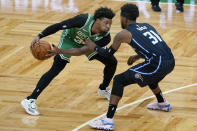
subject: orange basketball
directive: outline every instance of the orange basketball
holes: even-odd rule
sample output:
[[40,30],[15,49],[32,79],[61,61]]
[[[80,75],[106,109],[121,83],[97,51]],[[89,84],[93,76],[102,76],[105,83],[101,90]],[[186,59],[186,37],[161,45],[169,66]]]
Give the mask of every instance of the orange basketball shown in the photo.
[[40,60],[44,60],[49,58],[50,57],[46,56],[48,54],[48,50],[51,50],[51,48],[50,44],[46,41],[41,40],[39,41],[40,43],[39,44],[35,44],[31,50],[32,54],[36,59]]

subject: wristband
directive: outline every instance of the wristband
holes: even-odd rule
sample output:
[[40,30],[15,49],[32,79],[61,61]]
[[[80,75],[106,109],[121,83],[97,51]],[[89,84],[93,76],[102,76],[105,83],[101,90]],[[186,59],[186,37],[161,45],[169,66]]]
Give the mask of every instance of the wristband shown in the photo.
[[40,39],[44,37],[46,37],[41,33],[38,34],[38,35]]

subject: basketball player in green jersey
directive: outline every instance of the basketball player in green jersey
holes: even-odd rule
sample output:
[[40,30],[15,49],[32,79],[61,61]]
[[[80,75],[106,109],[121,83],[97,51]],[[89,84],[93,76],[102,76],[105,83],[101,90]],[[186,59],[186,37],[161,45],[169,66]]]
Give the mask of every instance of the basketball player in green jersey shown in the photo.
[[[111,9],[101,7],[95,11],[94,16],[90,14],[81,14],[74,17],[53,25],[49,26],[36,36],[32,42],[30,48],[32,48],[35,44],[39,44],[39,40],[42,38],[55,33],[60,30],[63,30],[58,47],[59,49],[64,50],[70,50],[75,49],[69,53],[65,54],[59,54],[55,55],[53,64],[49,71],[42,76],[38,82],[36,87],[30,96],[21,101],[21,104],[28,114],[33,115],[40,115],[39,111],[37,109],[36,102],[37,98],[40,94],[48,85],[64,68],[66,64],[70,62],[70,56],[76,56],[84,54],[88,57],[89,60],[97,60],[105,65],[104,71],[103,81],[100,85],[98,89],[98,95],[107,98],[109,101],[111,92],[108,86],[115,72],[117,64],[117,61],[115,57],[106,58],[100,55],[91,48],[83,48],[86,40],[89,39],[96,43],[95,44],[99,46],[104,47],[111,41],[111,37],[109,31],[112,23],[112,19],[115,15]],[[50,53],[51,57],[55,53]]]

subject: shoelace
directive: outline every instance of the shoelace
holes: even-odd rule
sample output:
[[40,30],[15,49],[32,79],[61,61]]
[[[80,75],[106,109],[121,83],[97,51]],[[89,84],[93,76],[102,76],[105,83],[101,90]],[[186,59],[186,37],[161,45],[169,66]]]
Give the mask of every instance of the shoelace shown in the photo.
[[111,94],[111,91],[110,90],[106,90],[104,91],[108,94]]
[[109,94],[111,94],[111,92],[109,88],[106,88],[105,92]]
[[37,109],[37,107],[34,100],[32,100],[31,103],[31,108],[33,109]]

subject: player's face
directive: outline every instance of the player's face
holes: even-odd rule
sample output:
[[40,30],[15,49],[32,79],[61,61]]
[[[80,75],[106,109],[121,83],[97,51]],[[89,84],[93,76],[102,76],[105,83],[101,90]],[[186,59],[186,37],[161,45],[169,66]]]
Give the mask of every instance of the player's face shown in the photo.
[[103,18],[99,19],[99,21],[100,29],[101,33],[106,33],[110,30],[112,22],[112,19],[104,18]]
[[121,26],[124,30],[126,27],[126,21],[125,17],[122,17],[122,15],[120,19],[121,23]]

